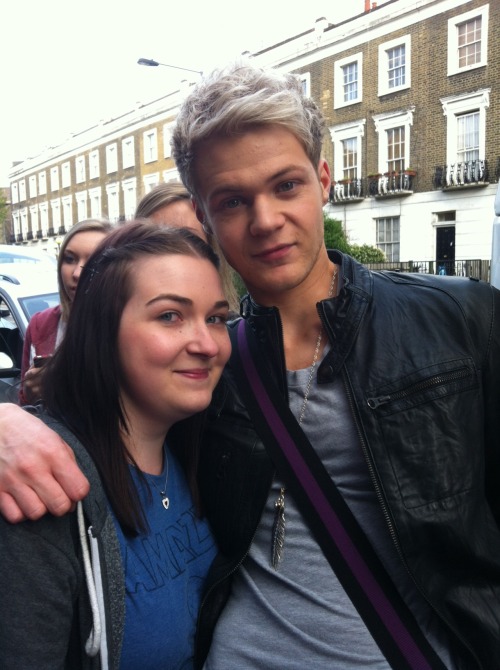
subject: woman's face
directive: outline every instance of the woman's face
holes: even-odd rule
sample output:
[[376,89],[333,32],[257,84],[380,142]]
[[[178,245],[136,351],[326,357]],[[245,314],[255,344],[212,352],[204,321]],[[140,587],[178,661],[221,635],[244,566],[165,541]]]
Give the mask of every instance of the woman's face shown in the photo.
[[201,237],[207,243],[207,237],[200,222],[197,217],[192,204],[190,200],[186,199],[181,199],[170,203],[160,208],[153,212],[149,219],[158,225],[174,227],[187,228]]
[[211,401],[211,396],[230,354],[230,342],[225,323],[228,315],[228,304],[223,293],[218,272],[208,260],[184,255],[163,255],[145,257],[135,261],[130,269],[133,280],[133,293],[123,311],[118,332],[118,348],[123,380],[120,395],[128,420],[149,429],[164,431],[176,422],[205,409]]
[[73,301],[82,270],[84,266],[93,252],[106,235],[106,232],[89,230],[80,232],[75,234],[68,243],[63,253],[60,269],[60,274],[63,287],[66,294],[70,301]]

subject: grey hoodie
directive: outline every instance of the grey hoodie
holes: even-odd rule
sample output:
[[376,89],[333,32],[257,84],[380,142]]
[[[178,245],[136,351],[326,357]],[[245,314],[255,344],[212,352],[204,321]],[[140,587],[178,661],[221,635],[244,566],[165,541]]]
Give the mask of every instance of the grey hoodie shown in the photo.
[[74,450],[78,464],[91,483],[90,493],[76,511],[61,518],[48,515],[37,521],[10,525],[0,515],[0,669],[5,670],[59,670],[96,670],[119,668],[125,613],[125,598],[124,577],[119,544],[103,487],[92,459],[76,437],[61,424],[41,412],[40,418],[60,435]]

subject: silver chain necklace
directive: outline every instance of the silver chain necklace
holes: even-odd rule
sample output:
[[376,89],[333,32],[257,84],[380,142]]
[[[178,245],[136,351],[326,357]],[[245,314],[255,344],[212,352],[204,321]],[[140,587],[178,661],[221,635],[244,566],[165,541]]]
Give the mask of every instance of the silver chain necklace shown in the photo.
[[[275,503],[275,517],[272,530],[271,563],[274,569],[277,570],[283,554],[285,539],[285,499],[286,487],[281,487],[279,495]],[[308,379],[298,420],[298,424],[301,425],[304,417],[319,355],[323,333],[323,327],[321,324],[316,344]],[[332,297],[339,268],[335,267],[328,293],[328,298]]]
[[166,467],[166,475],[163,490],[159,487],[158,487],[153,479],[154,475],[150,475],[148,478],[154,487],[159,492],[162,499],[161,501],[164,508],[167,510],[169,509],[169,499],[166,494],[169,474],[169,463],[168,458],[167,451],[166,447],[163,448]]

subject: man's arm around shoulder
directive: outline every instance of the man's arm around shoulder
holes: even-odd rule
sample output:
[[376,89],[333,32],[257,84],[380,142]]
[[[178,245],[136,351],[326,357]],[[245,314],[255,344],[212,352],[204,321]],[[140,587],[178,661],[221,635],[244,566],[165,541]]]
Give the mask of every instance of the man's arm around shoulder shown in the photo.
[[26,519],[36,520],[48,512],[60,517],[72,509],[75,503],[87,495],[89,488],[88,481],[77,466],[73,452],[67,444],[38,418],[14,404],[0,404],[0,512],[10,523],[16,523]]

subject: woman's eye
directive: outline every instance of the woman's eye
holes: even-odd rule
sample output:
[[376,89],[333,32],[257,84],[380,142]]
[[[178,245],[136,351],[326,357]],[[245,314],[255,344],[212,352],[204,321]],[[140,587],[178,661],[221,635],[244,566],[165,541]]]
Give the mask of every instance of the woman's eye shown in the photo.
[[66,254],[63,256],[62,262],[66,264],[73,264],[76,262],[76,258],[72,255]]
[[227,315],[213,315],[207,319],[207,323],[212,324],[226,324],[228,317]]
[[160,320],[170,323],[178,321],[180,317],[177,313],[173,312],[166,312],[160,315]]

